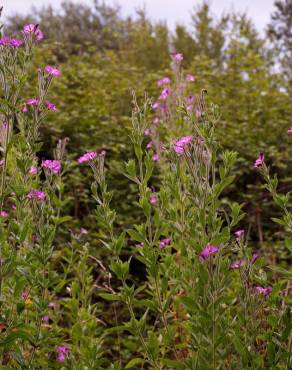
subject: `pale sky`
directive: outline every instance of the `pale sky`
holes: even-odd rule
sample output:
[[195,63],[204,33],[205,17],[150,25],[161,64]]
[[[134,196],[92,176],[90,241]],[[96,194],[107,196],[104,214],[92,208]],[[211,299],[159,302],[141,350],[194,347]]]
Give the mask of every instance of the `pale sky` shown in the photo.
[[[153,20],[166,20],[168,24],[172,29],[177,22],[188,24],[190,21],[189,13],[195,6],[201,3],[201,0],[104,0],[108,4],[121,4],[122,15],[130,15],[135,13],[135,9],[145,6],[147,12]],[[211,4],[211,8],[214,15],[219,15],[226,10],[234,9],[246,12],[253,20],[258,30],[262,32],[269,21],[271,12],[273,11],[274,0],[208,0]],[[0,0],[0,4],[4,6],[3,15],[11,15],[17,12],[26,13],[32,5],[39,6],[49,4],[57,8],[61,5],[62,0]],[[79,0],[79,2],[90,4],[91,0]],[[78,2],[78,0],[73,1]]]

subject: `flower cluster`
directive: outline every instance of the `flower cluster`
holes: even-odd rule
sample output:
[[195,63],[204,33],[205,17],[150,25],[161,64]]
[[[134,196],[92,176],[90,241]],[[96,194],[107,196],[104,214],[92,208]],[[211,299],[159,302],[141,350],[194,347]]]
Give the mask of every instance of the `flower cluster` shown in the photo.
[[216,254],[219,250],[220,249],[216,246],[215,246],[208,244],[201,252],[199,255],[200,259],[204,260],[208,258],[210,256]]
[[4,47],[7,46],[9,46],[15,49],[16,48],[21,47],[19,46],[23,45],[24,41],[19,39],[14,38],[10,38],[4,35],[3,35],[1,39],[0,40],[0,45]]
[[61,165],[60,161],[56,160],[46,160],[42,161],[42,167],[47,169],[53,173],[57,174],[61,172]]
[[191,142],[193,139],[193,137],[191,136],[184,136],[182,137],[176,141],[174,145],[174,149],[177,154],[183,154],[185,150],[186,146],[188,146]]
[[166,245],[170,245],[171,243],[171,239],[169,238],[165,238],[161,240],[159,244],[159,246],[162,250]]
[[65,345],[63,346],[58,346],[56,349],[57,354],[57,358],[59,362],[64,362],[68,356],[69,354],[69,348]]
[[264,161],[265,157],[264,159],[264,154],[262,153],[260,153],[259,156],[254,163],[254,167],[261,167],[263,165]]
[[88,152],[83,155],[78,159],[78,163],[80,164],[90,161],[94,160],[97,156],[97,153],[93,151],[92,152]]
[[53,67],[49,65],[45,67],[45,72],[49,75],[56,77],[62,76],[61,75],[61,70],[55,67]]
[[37,41],[41,41],[44,37],[44,36],[43,32],[42,32],[37,24],[26,24],[23,29],[23,33],[26,35],[30,35],[35,36],[35,37]]
[[30,191],[27,196],[30,199],[34,199],[40,201],[44,201],[46,198],[46,194],[42,191],[33,189],[33,190]]

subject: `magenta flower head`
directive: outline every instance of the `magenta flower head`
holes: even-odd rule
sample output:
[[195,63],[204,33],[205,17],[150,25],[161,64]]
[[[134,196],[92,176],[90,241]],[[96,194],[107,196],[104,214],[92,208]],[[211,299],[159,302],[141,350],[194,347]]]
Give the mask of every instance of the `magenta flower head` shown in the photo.
[[152,107],[155,111],[156,110],[160,108],[160,103],[159,102],[154,102],[156,103],[153,103]]
[[185,150],[185,147],[192,141],[193,137],[191,136],[184,136],[180,138],[175,142],[174,149],[177,154],[183,154]]
[[9,45],[13,48],[17,48],[21,46],[24,42],[22,40],[13,38],[9,40]]
[[256,253],[255,253],[252,255],[251,262],[253,265],[257,260],[259,257],[260,256]]
[[245,263],[244,259],[240,259],[236,261],[235,261],[232,263],[231,263],[229,268],[232,269],[239,269],[243,264],[244,266],[244,261]]
[[157,162],[159,160],[159,156],[157,153],[152,156],[152,160],[153,162]]
[[68,356],[69,354],[69,349],[66,345],[64,346],[58,346],[56,349],[57,354],[58,354],[57,358],[59,362],[64,362]]
[[38,28],[37,29],[35,32],[36,39],[37,41],[41,41],[44,37],[44,35],[42,31]]
[[29,174],[32,175],[38,174],[37,173],[37,167],[33,166],[32,165],[29,171]]
[[78,163],[80,164],[90,161],[94,160],[97,156],[97,153],[93,151],[92,152],[88,152],[83,155],[78,159]]
[[26,104],[32,106],[38,106],[39,102],[39,99],[35,98],[31,98],[27,100]]
[[4,165],[5,161],[6,160],[2,159],[0,161],[0,167]]
[[1,39],[0,40],[0,44],[1,46],[5,46],[9,44],[9,37],[8,37],[4,35],[3,35]]
[[239,239],[244,236],[245,232],[245,230],[241,229],[236,231],[235,231],[234,235],[235,235],[237,239]]
[[48,65],[48,66],[45,67],[45,72],[50,75],[55,77],[59,77],[61,75],[61,71],[59,69]]
[[215,246],[208,244],[201,252],[199,255],[199,257],[201,260],[205,260],[206,259],[210,256],[216,254],[219,250],[220,249],[216,246]]
[[46,315],[42,317],[42,321],[47,324],[49,323],[49,316]]
[[159,246],[162,250],[166,245],[170,245],[171,243],[171,239],[169,238],[165,238],[161,240],[159,244]]
[[46,160],[42,161],[42,167],[47,169],[53,173],[57,174],[61,172],[61,165],[60,161],[56,160]]
[[288,133],[292,133],[292,125],[291,128],[290,127],[287,131]]
[[0,213],[0,217],[1,217],[5,218],[9,216],[9,214],[5,211],[1,211]]
[[195,77],[193,75],[189,74],[187,74],[186,77],[186,81],[193,82],[195,81]]
[[42,31],[40,29],[38,25],[32,24],[26,24],[23,29],[23,33],[27,35],[34,35],[37,41],[41,41],[44,37],[44,35]]
[[46,197],[46,194],[42,191],[36,190],[34,189],[30,191],[27,196],[30,199],[34,199],[40,201],[44,201]]
[[32,24],[26,24],[25,26],[24,24],[23,33],[28,34],[34,34],[38,27],[38,25]]
[[258,294],[265,296],[268,296],[272,291],[272,287],[270,287],[264,288],[260,286],[256,286],[256,288],[255,288]]
[[173,60],[177,62],[181,62],[183,59],[183,54],[181,53],[179,53],[175,51],[171,53],[171,56]]
[[166,100],[168,97],[172,92],[173,91],[169,88],[164,88],[161,93],[159,99],[164,100]]
[[46,107],[47,105],[48,110],[55,111],[57,110],[56,106],[51,102],[47,100],[46,103]]
[[88,230],[84,229],[86,228],[81,228],[80,231],[80,235],[87,235],[88,234]]
[[259,156],[254,163],[254,167],[259,167],[263,165],[264,161],[264,154],[262,153],[260,153]]
[[158,202],[158,197],[154,194],[153,193],[150,197],[150,204],[152,205],[156,205]]
[[151,141],[149,142],[148,143],[146,146],[146,149],[150,149],[154,144],[153,141]]
[[156,125],[158,125],[160,121],[159,117],[155,117],[153,123]]
[[171,82],[170,78],[166,77],[163,78],[157,81],[157,85],[160,86],[169,84]]

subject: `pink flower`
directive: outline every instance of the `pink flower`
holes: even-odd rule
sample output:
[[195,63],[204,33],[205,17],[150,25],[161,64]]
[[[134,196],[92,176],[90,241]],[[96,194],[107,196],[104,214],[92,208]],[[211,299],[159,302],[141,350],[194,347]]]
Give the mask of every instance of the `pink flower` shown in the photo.
[[160,103],[159,102],[155,102],[152,106],[153,109],[155,110],[159,108],[160,108]]
[[41,41],[44,37],[44,35],[42,31],[40,29],[38,25],[32,24],[26,24],[23,29],[23,33],[29,35],[35,35],[37,41]]
[[9,214],[5,211],[1,211],[0,213],[0,217],[1,217],[5,218],[9,216]]
[[146,145],[146,149],[150,149],[153,145],[154,144],[153,141],[151,141]]
[[257,292],[258,293],[265,296],[269,295],[272,291],[272,287],[262,288],[264,287],[258,286],[255,288]]
[[259,257],[260,256],[256,253],[255,252],[252,256],[251,261],[252,264],[254,264]]
[[197,118],[199,118],[203,115],[202,114],[201,110],[198,109],[197,108],[195,113]]
[[192,141],[193,137],[191,136],[184,136],[180,138],[175,142],[174,148],[175,152],[179,154],[183,154],[186,146]]
[[47,105],[48,110],[55,111],[57,110],[56,106],[51,102],[47,100],[46,103],[46,107]]
[[69,352],[69,348],[66,346],[58,346],[56,349],[57,354],[58,354],[57,358],[59,362],[64,362],[68,356]]
[[146,136],[150,136],[151,134],[151,130],[148,128],[144,130],[144,135]]
[[173,91],[169,88],[164,88],[161,93],[159,99],[164,100],[166,100],[168,97],[172,92]]
[[244,259],[240,259],[236,261],[234,261],[234,262],[230,264],[230,269],[239,269],[244,263]]
[[49,302],[48,307],[52,309],[56,308],[57,305],[53,302]]
[[234,232],[236,233],[234,233],[237,238],[238,239],[242,237],[243,235],[244,237],[245,231],[246,230],[241,229],[236,231]]
[[166,245],[170,245],[171,243],[171,239],[169,238],[165,238],[161,240],[159,244],[159,246],[161,249],[165,247]]
[[29,171],[29,174],[32,175],[38,174],[37,173],[37,167],[33,166],[32,165]]
[[49,324],[49,316],[46,315],[42,317],[42,321],[47,324],[48,322]]
[[152,205],[156,205],[158,202],[158,197],[154,194],[153,193],[150,197],[150,204]]
[[11,207],[12,210],[16,210],[16,205],[14,204],[12,204]]
[[171,55],[174,61],[179,62],[183,60],[183,55],[182,53],[178,53],[175,51],[171,53]]
[[41,41],[44,37],[44,35],[42,31],[38,28],[37,29],[35,32],[36,39],[37,41]]
[[264,162],[264,154],[262,153],[260,153],[259,156],[254,163],[254,167],[258,167],[262,166],[262,165]]
[[152,157],[152,159],[155,163],[156,162],[159,160],[159,155],[158,154],[154,154]]
[[1,39],[0,40],[0,44],[1,46],[5,46],[9,44],[9,37],[8,37],[4,35],[3,35]]
[[0,166],[3,166],[5,162],[5,160],[3,159],[1,160],[0,161]]
[[289,133],[292,133],[292,127],[286,131]]
[[97,153],[92,151],[93,152],[88,152],[83,155],[78,159],[78,163],[81,164],[86,162],[91,161],[97,157]]
[[194,82],[195,81],[195,77],[192,75],[191,74],[187,74],[186,76],[186,80],[190,82]]
[[48,66],[45,67],[45,69],[46,73],[52,76],[59,77],[61,75],[61,71],[59,69],[48,65]]
[[34,189],[30,191],[27,196],[29,199],[33,199],[41,201],[44,201],[46,197],[46,194],[42,191],[36,190]]
[[170,78],[166,77],[163,78],[157,81],[157,85],[160,86],[169,84],[171,82]]
[[16,39],[12,38],[11,40],[10,38],[9,44],[12,48],[16,48],[20,47],[23,43],[23,41],[19,39]]
[[216,246],[215,246],[208,244],[201,252],[199,256],[200,259],[204,260],[208,258],[210,256],[216,254],[219,250],[220,249]]
[[39,99],[35,98],[31,98],[27,100],[26,104],[32,106],[38,106],[39,102]]
[[185,98],[185,100],[188,105],[192,105],[194,103],[195,97],[193,95],[189,95],[189,96]]
[[26,289],[24,289],[21,294],[21,298],[24,300],[26,300],[29,296],[29,291]]
[[153,122],[155,125],[158,125],[160,121],[161,120],[157,117],[156,116]]
[[80,231],[80,235],[87,235],[88,233],[88,232],[85,228],[81,228]]
[[23,33],[28,34],[34,34],[38,27],[38,25],[32,24],[26,24],[25,26],[24,24]]
[[47,169],[56,174],[60,173],[61,169],[61,165],[60,161],[56,160],[46,160],[42,161],[42,167]]
[[21,109],[21,112],[24,113],[26,113],[28,110],[26,105],[25,103]]
[[138,243],[134,246],[139,247],[143,247],[144,245],[144,243],[142,242],[140,243]]

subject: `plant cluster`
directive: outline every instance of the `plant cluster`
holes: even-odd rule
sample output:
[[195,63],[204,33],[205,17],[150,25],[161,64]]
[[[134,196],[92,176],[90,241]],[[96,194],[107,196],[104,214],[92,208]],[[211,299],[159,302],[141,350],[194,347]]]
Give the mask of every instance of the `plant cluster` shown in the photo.
[[[205,89],[196,95],[190,93],[195,76],[183,72],[181,66],[184,56],[178,52],[170,53],[175,82],[166,76],[156,82],[162,89],[156,101],[146,98],[142,108],[133,94],[132,128],[130,134],[135,158],[125,163],[124,173],[137,189],[135,205],[141,212],[141,221],[123,229],[117,221],[117,213],[111,206],[113,192],[107,184],[106,153],[103,149],[88,151],[73,162],[66,153],[67,139],[59,141],[52,158],[42,158],[41,129],[50,114],[56,114],[58,107],[49,100],[50,87],[64,75],[59,68],[49,65],[37,68],[37,88],[32,98],[22,99],[28,81],[34,49],[44,36],[38,24],[26,24],[19,39],[2,34],[0,41],[1,122],[0,137],[1,149],[0,218],[0,359],[2,369],[213,369],[289,369],[291,364],[291,308],[289,272],[269,265],[249,243],[245,230],[236,228],[244,216],[241,205],[224,197],[225,190],[235,179],[232,169],[238,157],[234,151],[222,150],[216,136],[216,130],[220,117],[217,106],[207,101]],[[72,219],[63,212],[71,198],[64,196],[66,179],[73,167],[81,167],[87,164],[92,168],[94,180],[91,189],[96,208],[94,215],[99,243],[106,257],[102,260],[94,254],[85,227],[69,231],[65,224]],[[262,173],[275,202],[283,211],[283,217],[275,220],[283,226],[286,236],[286,248],[291,251],[291,215],[289,195],[277,194],[277,179],[270,176],[262,153],[253,165]],[[130,271],[134,260],[141,265],[142,279]],[[154,170],[158,179],[154,185]]]

